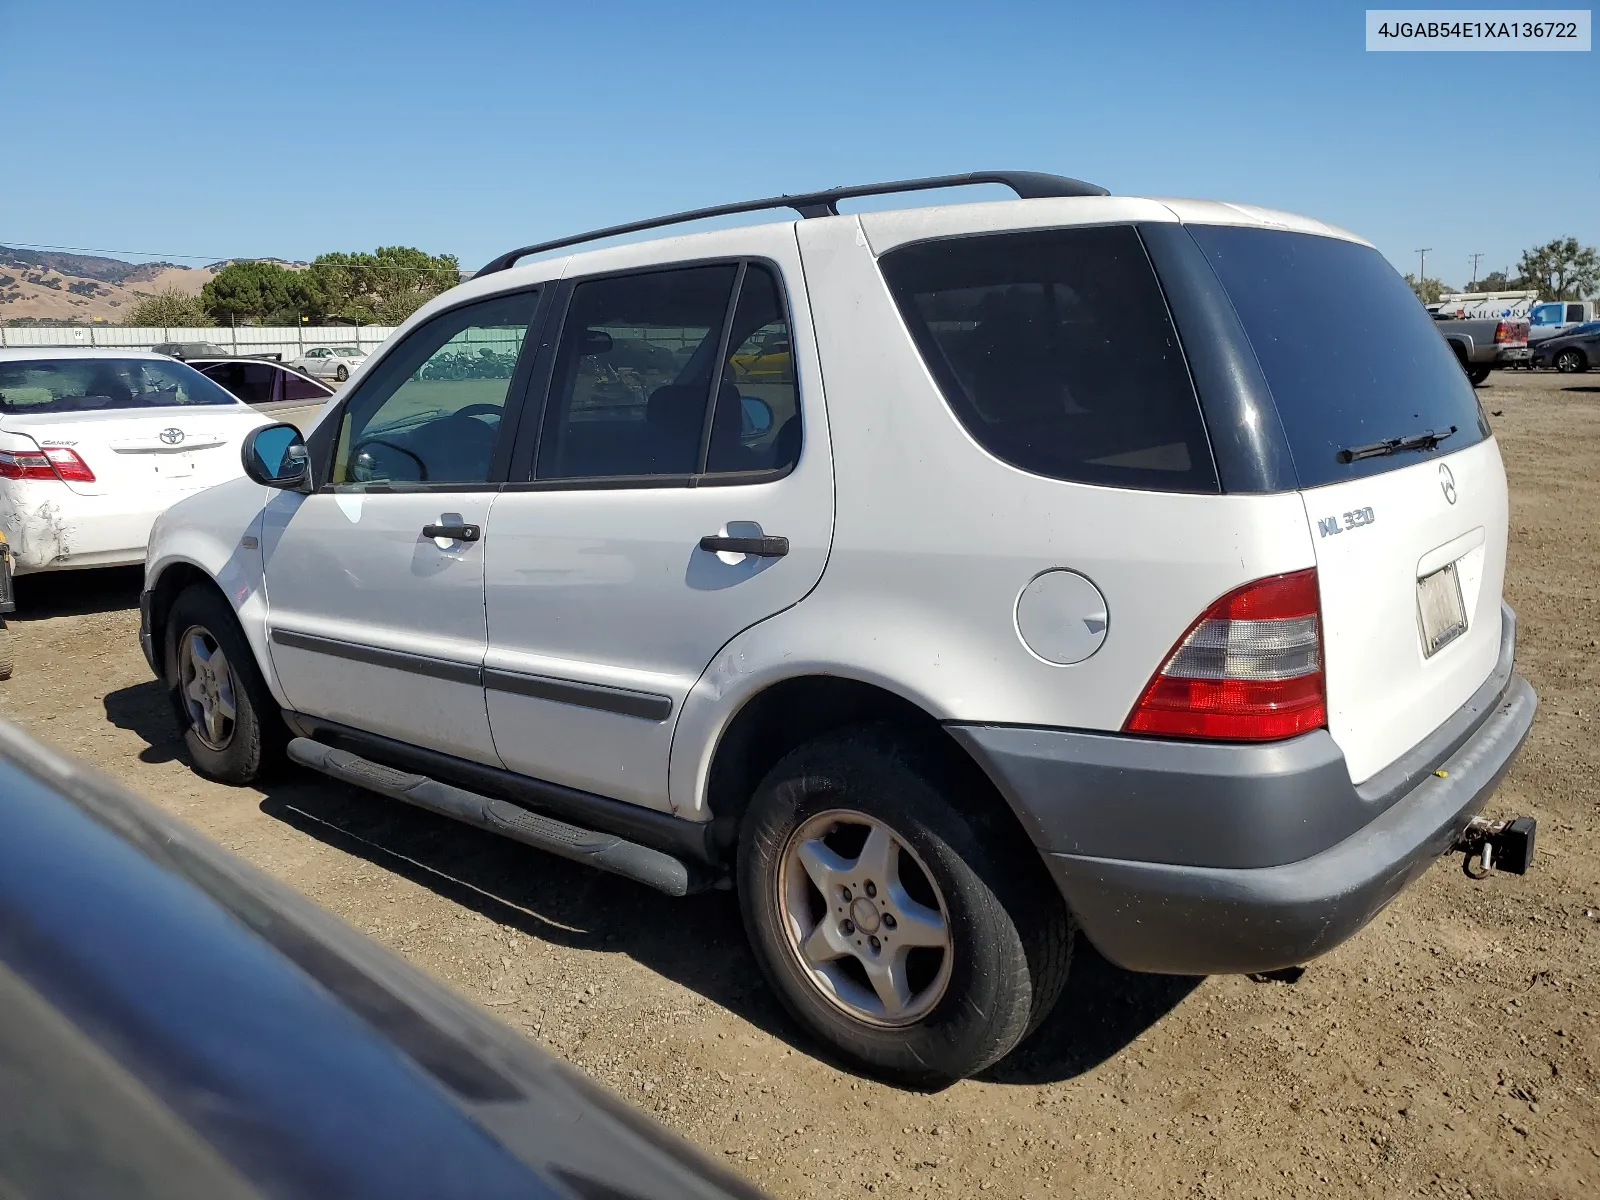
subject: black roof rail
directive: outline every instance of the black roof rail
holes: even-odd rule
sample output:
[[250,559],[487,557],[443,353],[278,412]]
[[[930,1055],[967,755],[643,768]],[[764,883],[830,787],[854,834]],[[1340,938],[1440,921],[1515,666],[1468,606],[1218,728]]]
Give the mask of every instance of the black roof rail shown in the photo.
[[1109,195],[1108,189],[1076,179],[1047,173],[1012,171],[987,171],[842,187],[811,193],[779,196],[693,210],[620,225],[519,248],[497,257],[474,274],[478,277],[506,269],[525,257],[586,242],[713,217],[778,208],[791,208],[804,218],[838,215],[837,203],[842,199],[985,184],[998,184],[1010,188],[1021,199],[1100,196]]

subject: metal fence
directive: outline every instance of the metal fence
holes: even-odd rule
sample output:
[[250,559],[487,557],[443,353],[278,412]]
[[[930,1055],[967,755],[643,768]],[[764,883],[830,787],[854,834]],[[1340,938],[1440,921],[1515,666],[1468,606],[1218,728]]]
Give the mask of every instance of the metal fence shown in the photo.
[[0,346],[21,348],[98,347],[148,350],[158,344],[178,342],[210,342],[232,353],[247,355],[278,353],[286,360],[297,357],[307,348],[318,346],[354,346],[367,353],[376,349],[393,331],[394,327],[372,325],[358,327],[316,326],[261,327],[134,327],[96,326],[60,326],[0,327]]

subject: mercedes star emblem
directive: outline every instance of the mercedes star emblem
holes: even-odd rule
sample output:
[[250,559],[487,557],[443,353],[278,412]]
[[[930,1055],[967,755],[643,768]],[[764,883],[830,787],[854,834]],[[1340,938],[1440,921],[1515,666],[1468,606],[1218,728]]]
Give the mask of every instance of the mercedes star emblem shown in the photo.
[[185,436],[184,431],[175,427],[168,427],[159,433],[159,440],[166,445],[176,445],[182,442]]
[[1439,468],[1440,485],[1445,498],[1449,504],[1454,505],[1457,500],[1457,492],[1456,483],[1452,472],[1448,464],[1440,463]]

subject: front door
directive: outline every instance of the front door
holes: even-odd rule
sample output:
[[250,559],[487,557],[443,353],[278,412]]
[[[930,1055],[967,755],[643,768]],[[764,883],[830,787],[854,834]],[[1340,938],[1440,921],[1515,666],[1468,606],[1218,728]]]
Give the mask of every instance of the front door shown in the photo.
[[268,507],[262,537],[273,665],[290,704],[300,712],[485,763],[496,763],[480,680],[486,637],[483,589],[485,534],[497,480],[502,478],[524,376],[518,373],[524,339],[536,305],[535,293],[517,293],[464,305],[423,324],[390,352],[336,414],[337,438],[326,482],[311,496],[286,493]]
[[589,278],[569,283],[570,300],[553,345],[547,399],[538,429],[525,422],[516,461],[527,465],[497,500],[486,564],[489,643],[484,676],[494,742],[508,768],[655,809],[669,809],[667,781],[671,732],[685,697],[721,647],[740,631],[800,601],[822,575],[832,532],[832,476],[822,398],[808,321],[790,319],[805,300],[792,226],[739,230],[750,258]]

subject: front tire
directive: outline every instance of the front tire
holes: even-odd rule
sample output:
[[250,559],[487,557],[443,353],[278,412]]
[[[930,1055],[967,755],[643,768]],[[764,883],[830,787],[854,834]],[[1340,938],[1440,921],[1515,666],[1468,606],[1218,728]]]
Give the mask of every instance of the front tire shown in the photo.
[[1041,868],[1028,869],[1034,850],[982,792],[985,784],[968,764],[888,727],[872,726],[834,733],[797,749],[781,761],[758,787],[742,824],[738,858],[739,892],[746,928],[765,976],[796,1020],[837,1051],[874,1074],[917,1086],[940,1085],[976,1073],[1005,1056],[1049,1013],[1065,982],[1073,937],[1071,917]]
[[1588,365],[1585,357],[1582,352],[1574,348],[1568,348],[1560,352],[1555,358],[1555,368],[1562,373],[1577,373],[1585,371]]
[[14,668],[14,637],[12,631],[4,622],[0,620],[0,681],[9,680],[12,676]]
[[347,381],[349,377],[349,372],[347,368],[343,366],[339,366],[335,373],[335,377],[336,381],[342,383]]
[[179,594],[168,616],[164,641],[165,679],[186,747],[197,774],[224,783],[244,786],[281,763],[288,733],[230,605],[212,587],[196,584]]

